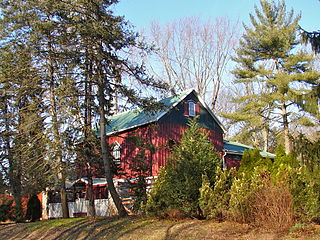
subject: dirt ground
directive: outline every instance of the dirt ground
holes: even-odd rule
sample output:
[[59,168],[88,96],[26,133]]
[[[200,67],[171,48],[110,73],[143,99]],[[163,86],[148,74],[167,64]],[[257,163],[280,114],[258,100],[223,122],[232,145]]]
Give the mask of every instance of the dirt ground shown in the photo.
[[255,229],[245,224],[240,224],[232,222],[227,222],[219,223],[212,221],[188,220],[174,221],[137,217],[122,218],[124,219],[110,218],[99,218],[95,220],[88,218],[49,220],[34,223],[0,224],[0,239],[29,239],[42,240],[73,239],[104,239],[113,240],[117,239],[122,240],[166,240],[179,239],[177,240],[200,239],[231,240],[279,240],[291,240],[298,239],[313,240],[320,239],[320,227],[313,225],[302,225],[284,232],[276,232],[272,229]]

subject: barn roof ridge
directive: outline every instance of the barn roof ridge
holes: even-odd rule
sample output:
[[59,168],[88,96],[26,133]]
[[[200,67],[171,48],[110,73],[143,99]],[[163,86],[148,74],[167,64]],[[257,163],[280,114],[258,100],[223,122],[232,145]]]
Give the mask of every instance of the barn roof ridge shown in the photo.
[[205,103],[194,89],[189,89],[184,91],[179,94],[159,100],[167,107],[154,113],[153,114],[147,111],[140,108],[135,109],[120,113],[112,116],[108,118],[109,122],[106,127],[106,134],[109,135],[131,129],[148,124],[159,121],[163,116],[182,101],[189,95],[194,92],[196,96],[204,107],[207,109],[210,114],[225,132],[225,129],[221,123],[211,110]]

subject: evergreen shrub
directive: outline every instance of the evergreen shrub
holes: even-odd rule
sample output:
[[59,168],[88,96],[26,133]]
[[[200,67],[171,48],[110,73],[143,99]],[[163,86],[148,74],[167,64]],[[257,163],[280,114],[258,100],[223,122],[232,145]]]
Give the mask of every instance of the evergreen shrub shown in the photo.
[[204,174],[202,181],[202,186],[200,189],[200,197],[199,201],[200,207],[205,218],[210,219],[210,218],[215,219],[219,221],[223,221],[228,217],[228,213],[230,197],[230,191],[232,184],[234,178],[236,174],[236,170],[237,169],[233,168],[229,170],[218,167],[216,173],[216,178],[213,189],[208,179]]

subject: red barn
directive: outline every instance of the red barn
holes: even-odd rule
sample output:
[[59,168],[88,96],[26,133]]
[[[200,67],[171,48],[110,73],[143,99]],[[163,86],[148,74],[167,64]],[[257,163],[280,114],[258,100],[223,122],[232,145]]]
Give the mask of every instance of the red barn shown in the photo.
[[223,148],[223,139],[224,129],[221,123],[210,109],[194,90],[189,90],[178,95],[166,98],[161,100],[165,107],[164,109],[153,114],[149,112],[140,109],[126,112],[115,115],[109,118],[109,123],[106,130],[108,138],[108,142],[111,147],[111,152],[114,159],[114,163],[126,172],[128,176],[132,176],[132,172],[139,149],[136,144],[132,141],[132,136],[138,136],[150,145],[153,145],[151,149],[145,149],[143,153],[149,167],[149,176],[157,176],[159,172],[160,167],[165,165],[170,153],[172,146],[178,142],[187,126],[188,119],[191,117],[199,116],[198,121],[199,125],[209,133],[209,138],[215,147],[216,151],[222,154]]
[[[160,100],[165,105],[163,109],[153,113],[140,109],[133,110],[115,115],[109,118],[108,124],[106,127],[107,140],[110,147],[113,164],[122,174],[115,177],[114,181],[118,190],[119,194],[123,201],[130,200],[129,202],[124,204],[130,207],[131,203],[127,180],[135,181],[138,166],[142,161],[143,171],[143,175],[147,177],[149,183],[151,184],[154,176],[158,176],[160,167],[165,166],[173,146],[179,143],[183,133],[187,127],[188,119],[198,116],[198,122],[201,128],[207,131],[209,139],[212,143],[217,151],[221,156],[221,165],[228,168],[235,167],[239,167],[241,158],[244,151],[253,147],[223,140],[224,128],[221,123],[210,109],[194,90],[190,90],[177,95]],[[77,199],[73,199],[71,216],[80,216],[88,214],[86,208],[79,210],[87,195],[88,182],[86,176],[83,166],[79,166],[78,180],[72,186],[72,199],[77,195]],[[101,162],[101,166],[97,165],[92,169],[94,194],[97,202],[96,208],[101,212],[97,215],[110,214],[106,212],[107,206],[106,181],[103,174],[103,167]],[[49,204],[49,217],[61,217],[59,212],[52,210],[56,208],[55,201]],[[272,157],[268,152],[266,157]]]

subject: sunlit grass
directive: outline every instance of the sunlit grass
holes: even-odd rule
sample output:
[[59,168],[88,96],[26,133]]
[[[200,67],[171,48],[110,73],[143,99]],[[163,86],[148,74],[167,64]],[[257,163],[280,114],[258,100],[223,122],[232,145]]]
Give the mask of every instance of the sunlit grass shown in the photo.
[[35,222],[31,222],[29,228],[30,231],[33,231],[37,229],[45,227],[46,228],[66,227],[70,227],[76,224],[78,224],[87,221],[87,218],[70,218],[68,219],[55,219],[40,221]]

